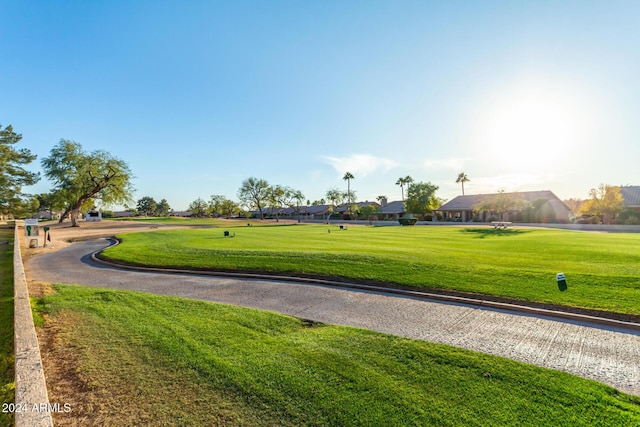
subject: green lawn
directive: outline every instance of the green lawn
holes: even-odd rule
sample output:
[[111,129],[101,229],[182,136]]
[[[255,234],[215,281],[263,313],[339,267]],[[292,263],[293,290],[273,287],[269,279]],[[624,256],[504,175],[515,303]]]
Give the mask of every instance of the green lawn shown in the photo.
[[[14,402],[15,379],[14,374],[14,341],[13,322],[14,318],[13,281],[13,228],[0,224],[0,242],[6,241],[10,244],[0,244],[0,403],[7,403]],[[13,414],[0,412],[0,425],[3,426],[13,425]]]
[[[51,315],[51,320],[68,319],[61,337],[79,359],[78,375],[84,382],[84,400],[97,403],[73,407],[82,416],[104,425],[195,425],[374,426],[431,425],[435,426],[578,425],[622,426],[640,425],[640,400],[593,381],[489,355],[357,329],[319,324],[269,312],[142,293],[57,285],[55,293],[44,298],[40,305]],[[69,415],[58,414],[58,421]]]
[[[640,234],[612,233],[590,233],[545,229],[517,229],[499,230],[477,227],[349,227],[344,231],[333,225],[298,225],[263,227],[232,226],[227,229],[234,237],[224,237],[221,228],[164,231],[120,235],[123,244],[106,250],[103,257],[132,264],[201,269],[253,271],[303,275],[426,288],[447,289],[533,301],[640,315]],[[564,272],[567,278],[568,290],[560,293],[555,278],[557,272]]]

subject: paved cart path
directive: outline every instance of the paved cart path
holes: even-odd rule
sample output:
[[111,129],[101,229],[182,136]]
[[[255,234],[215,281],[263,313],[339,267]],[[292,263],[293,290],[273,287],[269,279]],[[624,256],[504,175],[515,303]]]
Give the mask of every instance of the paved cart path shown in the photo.
[[629,393],[640,395],[640,332],[559,320],[511,312],[381,293],[286,281],[244,279],[186,274],[169,274],[120,270],[98,265],[91,261],[89,254],[108,246],[109,242],[103,238],[75,243],[56,252],[44,253],[31,257],[24,262],[28,279],[56,283],[69,283],[108,288],[135,290],[232,304],[274,311],[320,322],[360,327],[391,334],[446,344],[505,357],[545,367],[568,372],[605,383]]

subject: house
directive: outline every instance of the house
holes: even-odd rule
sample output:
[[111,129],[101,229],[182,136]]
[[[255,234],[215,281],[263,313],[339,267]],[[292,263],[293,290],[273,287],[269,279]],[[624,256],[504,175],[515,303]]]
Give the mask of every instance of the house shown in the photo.
[[[569,207],[550,190],[538,191],[502,193],[516,200],[528,201],[528,207],[513,210],[504,214],[502,220],[518,222],[536,222],[559,223],[568,222],[571,212]],[[477,221],[484,222],[495,219],[499,219],[497,212],[476,212],[475,208],[481,201],[491,197],[499,196],[501,192],[492,194],[466,195],[457,197],[435,210],[441,213],[444,221]]]
[[302,208],[302,212],[306,219],[315,219],[326,220],[330,216],[333,211],[333,207],[330,205],[325,204],[321,205],[315,205],[304,207]]
[[620,186],[620,192],[623,198],[624,204],[626,208],[636,209],[640,210],[640,186]]
[[378,215],[380,219],[391,219],[396,220],[401,217],[405,214],[405,205],[403,201],[394,201],[389,203],[388,204],[384,198],[381,203],[382,205],[379,211]]

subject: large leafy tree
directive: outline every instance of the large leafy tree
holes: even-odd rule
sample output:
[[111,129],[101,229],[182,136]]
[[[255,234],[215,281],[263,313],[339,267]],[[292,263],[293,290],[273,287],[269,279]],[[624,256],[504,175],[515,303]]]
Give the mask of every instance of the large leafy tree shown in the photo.
[[145,196],[137,201],[137,209],[141,215],[147,216],[150,215],[155,215],[157,210],[158,205],[154,198],[149,196]]
[[159,216],[168,216],[171,210],[171,208],[167,200],[165,199],[161,199],[161,201],[157,204],[156,211],[156,215]]
[[605,184],[600,184],[598,188],[594,188],[589,191],[590,199],[583,203],[581,207],[581,211],[583,214],[587,214],[595,216],[600,216],[604,223],[608,223],[612,221],[618,213],[622,211],[624,207],[624,200],[619,187]]
[[236,215],[240,212],[240,208],[238,204],[222,195],[212,195],[209,204],[209,210],[213,216],[218,217],[224,217],[229,218]]
[[437,198],[436,193],[439,187],[429,182],[415,182],[408,189],[406,203],[406,211],[415,214],[424,215],[438,208],[440,204],[440,199]]
[[252,177],[243,181],[237,195],[241,203],[249,207],[254,207],[259,211],[261,219],[264,219],[263,207],[269,196],[270,190],[270,186],[266,180]]
[[49,157],[42,159],[42,166],[45,172],[45,176],[53,182],[57,199],[65,202],[65,211],[61,217],[60,223],[69,215],[73,227],[77,226],[77,216],[81,208],[86,208],[98,201],[107,206],[113,204],[131,202],[133,189],[131,182],[132,174],[127,164],[122,160],[103,150],[96,150],[89,153],[83,150],[82,146],[76,142],[62,139],[51,151]]
[[25,200],[22,193],[22,187],[35,184],[39,179],[39,174],[27,171],[24,167],[34,161],[37,158],[27,149],[17,149],[13,147],[22,139],[22,135],[16,133],[10,124],[4,130],[0,124],[0,216],[22,214],[26,208],[30,209],[34,206],[31,200]]
[[190,203],[188,208],[192,216],[203,217],[207,215],[209,210],[209,207],[206,201],[201,198],[199,198]]

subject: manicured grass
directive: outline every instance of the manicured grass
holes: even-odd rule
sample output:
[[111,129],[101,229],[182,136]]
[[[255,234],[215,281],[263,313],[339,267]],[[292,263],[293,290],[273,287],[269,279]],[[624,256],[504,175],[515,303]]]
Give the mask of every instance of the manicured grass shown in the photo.
[[[13,228],[5,225],[0,225],[0,241],[8,241],[10,244],[0,244],[0,404],[14,402],[15,379],[14,370],[14,335],[13,322],[14,318],[13,281]],[[0,413],[0,425],[4,426],[13,425],[13,413]]]
[[[123,244],[106,250],[103,257],[132,264],[201,269],[255,271],[325,277],[424,288],[440,288],[540,302],[640,315],[640,234],[620,233],[590,233],[545,229],[520,229],[496,230],[485,227],[352,227],[341,231],[335,226],[309,225],[275,227],[244,227],[228,228],[236,237],[225,238],[221,229],[176,230],[121,235]],[[564,272],[567,278],[568,291],[559,291],[555,278],[557,272]]]
[[251,219],[243,220],[236,219],[230,220],[215,218],[194,218],[172,217],[128,217],[124,218],[109,218],[108,220],[125,222],[129,221],[138,222],[149,222],[159,224],[174,225],[197,226],[208,226],[219,227],[233,225],[245,225],[250,224],[253,226],[258,226],[269,225],[273,223]]
[[[61,318],[71,319],[62,333],[66,346],[77,352],[79,377],[84,381],[84,393],[98,403],[72,409],[103,425],[254,425],[321,425],[340,426],[463,425],[467,426],[546,425],[640,425],[640,400],[593,381],[484,354],[352,328],[316,324],[287,316],[244,308],[141,293],[57,285],[55,293],[44,298],[42,303],[54,322]],[[56,414],[59,420],[69,415]]]

